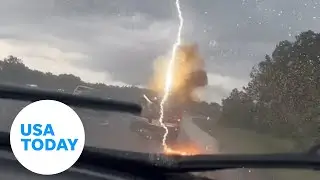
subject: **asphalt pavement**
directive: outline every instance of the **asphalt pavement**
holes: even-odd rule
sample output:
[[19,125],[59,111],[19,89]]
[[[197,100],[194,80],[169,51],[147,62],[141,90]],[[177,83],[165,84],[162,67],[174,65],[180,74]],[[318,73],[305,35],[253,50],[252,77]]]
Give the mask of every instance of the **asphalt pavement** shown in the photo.
[[97,147],[131,151],[140,152],[154,153],[158,153],[162,151],[161,144],[158,142],[151,139],[151,140],[141,136],[137,133],[130,130],[130,123],[133,121],[138,121],[137,117],[129,114],[122,113],[118,113],[110,112],[107,117],[91,116],[81,117],[83,124],[85,128],[86,136],[86,145],[91,146]]
[[[138,152],[157,153],[162,152],[162,147],[159,141],[143,137],[130,130],[130,122],[142,120],[137,117],[129,114],[117,113],[109,113],[107,118],[99,117],[82,117],[82,118],[86,133],[86,141],[87,145],[99,147],[133,151]],[[185,116],[183,126],[178,139],[180,143],[193,143],[201,149],[201,153],[210,154],[225,153],[219,147],[218,141],[213,137],[204,132],[193,123],[190,116]],[[238,169],[234,170],[225,170],[217,172],[213,172],[197,173],[219,180],[263,180],[267,179],[259,171],[250,169]]]
[[[86,145],[89,146],[139,152],[154,153],[162,153],[162,147],[160,141],[143,137],[137,133],[130,130],[130,124],[134,121],[141,121],[141,118],[129,114],[113,112],[103,112],[105,113],[90,111],[82,111],[78,113],[83,122],[86,134]],[[214,154],[221,153],[218,141],[201,130],[197,126],[193,124],[190,116],[185,116],[179,138],[178,137],[179,143],[194,143],[201,148],[201,153],[210,154]],[[251,170],[245,169],[239,170],[230,170],[226,171],[201,173],[202,174],[220,180],[264,180],[261,174]],[[23,106],[20,105],[18,108],[11,106],[11,108],[0,106],[1,120],[0,131],[9,131],[12,121],[16,115]]]

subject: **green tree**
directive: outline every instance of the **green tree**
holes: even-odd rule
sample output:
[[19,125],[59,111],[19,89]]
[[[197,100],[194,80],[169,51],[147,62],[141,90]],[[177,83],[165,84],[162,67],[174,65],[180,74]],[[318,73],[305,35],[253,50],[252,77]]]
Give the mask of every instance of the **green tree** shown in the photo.
[[[234,90],[223,102],[222,120],[231,124],[235,124],[254,128],[256,130],[268,130],[277,135],[289,137],[294,137],[298,140],[303,140],[303,142],[312,143],[319,141],[320,117],[319,105],[320,101],[320,34],[310,31],[306,31],[297,36],[294,42],[282,41],[277,45],[271,56],[266,55],[264,60],[252,69],[250,76],[251,79],[247,86],[243,88],[243,92]],[[246,97],[246,103],[245,107],[241,97]],[[251,115],[243,115],[247,113]]]

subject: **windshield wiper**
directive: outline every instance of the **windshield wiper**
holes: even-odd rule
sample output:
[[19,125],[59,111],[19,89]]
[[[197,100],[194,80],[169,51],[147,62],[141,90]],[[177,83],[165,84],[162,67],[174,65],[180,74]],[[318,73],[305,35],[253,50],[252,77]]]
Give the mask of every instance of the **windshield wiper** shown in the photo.
[[[106,149],[102,149],[86,146],[75,166],[80,167],[94,167],[100,169],[111,169],[130,173],[134,173],[143,170],[145,174],[164,173],[176,173],[193,172],[210,171],[226,169],[247,168],[286,168],[309,169],[320,170],[320,157],[316,154],[305,153],[279,154],[255,155],[236,155],[228,154],[206,155],[183,156],[177,155],[152,154],[148,153],[143,153]],[[0,150],[5,150],[11,152],[9,133],[0,132]]]
[[[186,156],[172,155],[169,156],[161,154],[137,153],[125,151],[100,149],[86,146],[75,166],[91,166],[103,169],[107,168],[121,171],[134,173],[143,170],[144,173],[154,176],[154,173],[171,173],[188,172],[205,171],[226,169],[235,168],[293,168],[320,169],[320,158],[319,153],[320,146],[311,148],[309,152],[303,153],[256,155],[226,155],[228,154]],[[95,109],[110,110],[134,113],[140,113],[141,109],[140,105],[128,103],[89,97],[74,96],[70,94],[46,91],[34,89],[0,85],[0,98],[21,100],[28,101],[35,101],[45,99],[57,100],[69,105],[84,107]],[[6,150],[11,152],[9,133],[0,132],[0,150]]]
[[320,169],[320,156],[315,154],[303,153],[279,153],[277,154],[263,154],[259,155],[235,154],[206,155],[200,155],[185,157],[180,157],[177,164],[178,168],[177,170],[182,172],[195,171],[204,171],[224,169],[245,168],[286,168],[293,169],[291,168],[304,169]]
[[[154,155],[157,156],[153,159],[159,159],[159,164],[157,161],[151,160],[151,155],[147,153],[143,153],[124,151],[108,149],[103,149],[92,147],[85,146],[83,151],[80,157],[75,164],[74,167],[87,169],[88,168],[107,170],[113,170],[130,173],[134,174],[142,170],[148,175],[152,176],[157,173],[160,174],[164,172],[170,172],[171,167],[167,164],[163,164],[165,156],[161,155]],[[12,152],[10,144],[10,134],[6,132],[0,132],[0,151]]]
[[32,102],[40,100],[54,100],[59,101],[71,106],[75,106],[80,107],[100,110],[113,111],[128,112],[126,113],[140,114],[142,109],[140,105],[132,103],[126,102],[117,101],[109,99],[97,98],[85,96],[78,96],[67,93],[60,92],[35,89],[17,86],[7,85],[2,84],[0,87],[0,99],[10,99],[24,101],[30,101]]

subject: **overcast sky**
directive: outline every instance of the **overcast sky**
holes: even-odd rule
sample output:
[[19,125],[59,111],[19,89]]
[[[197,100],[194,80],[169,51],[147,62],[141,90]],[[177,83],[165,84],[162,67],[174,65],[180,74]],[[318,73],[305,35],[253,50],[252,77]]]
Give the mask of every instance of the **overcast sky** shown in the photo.
[[[178,22],[174,0],[2,0],[0,4],[0,59],[12,54],[22,58],[26,64],[32,68],[57,73],[73,73],[90,82],[104,82],[110,84],[125,84],[144,85],[152,72],[153,63],[156,58],[170,52],[177,32]],[[266,53],[270,54],[277,43],[282,40],[291,40],[297,33],[310,29],[316,31],[320,29],[320,0],[190,0],[181,0],[181,5],[185,22],[183,37],[184,41],[198,43],[202,54],[206,61],[206,68],[209,73],[210,86],[206,89],[205,98],[209,101],[214,101],[218,102],[234,88],[239,87],[247,83],[249,73],[253,65],[262,60]]]

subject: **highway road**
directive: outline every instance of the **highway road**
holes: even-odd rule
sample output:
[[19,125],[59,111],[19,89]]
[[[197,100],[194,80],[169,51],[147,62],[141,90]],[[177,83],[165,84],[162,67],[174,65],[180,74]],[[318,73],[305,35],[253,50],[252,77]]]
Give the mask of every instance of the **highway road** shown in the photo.
[[[112,112],[102,112],[85,111],[78,114],[82,119],[86,134],[86,145],[91,146],[105,148],[134,151],[137,152],[158,153],[162,152],[162,147],[160,142],[152,139],[145,138],[130,130],[130,123],[133,121],[138,121],[142,119],[129,114]],[[193,123],[190,116],[185,115],[182,125],[182,129],[179,138],[178,137],[180,143],[195,143],[196,146],[201,148],[201,153],[212,154],[223,153],[219,147],[218,141],[204,132]],[[248,169],[242,169],[240,170],[233,170],[216,172],[200,173],[213,178],[224,180],[263,180],[260,174]],[[1,116],[6,118],[1,119],[0,131],[9,131],[12,122],[15,116],[21,108],[12,108],[4,110],[4,108],[0,108],[1,112]]]
[[[130,123],[133,121],[138,121],[138,118],[129,114],[117,113],[108,113],[107,118],[98,118],[82,117],[82,118],[86,133],[86,141],[87,145],[108,148],[123,150],[128,150],[138,152],[157,153],[162,151],[160,142],[155,140],[144,138],[135,133],[130,130]],[[201,153],[210,154],[225,153],[219,147],[219,143],[216,139],[204,132],[197,126],[192,121],[190,116],[186,115],[182,124],[182,129],[178,138],[180,143],[194,143],[196,146],[201,148]],[[245,169],[238,169],[236,170],[230,170],[214,172],[199,173],[201,174],[205,174],[205,176],[220,180],[266,180],[261,173],[255,170]]]
[[83,124],[85,128],[86,136],[86,145],[104,148],[109,148],[113,149],[126,150],[138,152],[150,152],[157,153],[161,152],[161,148],[160,143],[140,136],[130,130],[130,122],[139,120],[134,116],[129,114],[109,112],[107,118],[99,117],[81,117]]

